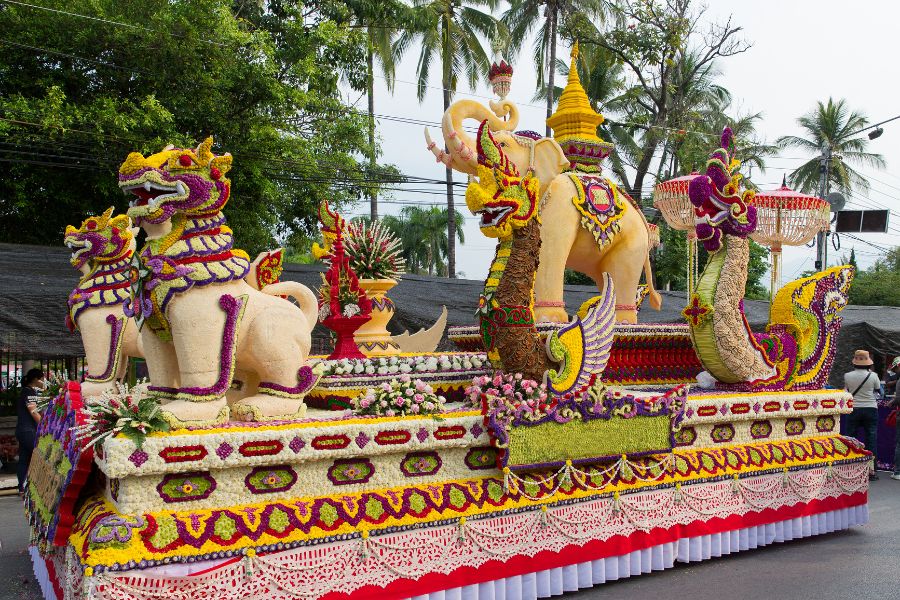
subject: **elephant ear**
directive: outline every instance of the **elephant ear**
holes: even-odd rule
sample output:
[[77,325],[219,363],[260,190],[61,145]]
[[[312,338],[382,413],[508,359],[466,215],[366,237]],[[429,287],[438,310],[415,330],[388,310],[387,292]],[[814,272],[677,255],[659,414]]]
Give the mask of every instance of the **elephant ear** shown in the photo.
[[518,177],[519,173],[515,164],[510,161],[492,135],[488,127],[488,120],[483,120],[480,125],[477,136],[477,158],[480,165],[497,170],[508,176]]
[[548,181],[566,169],[570,167],[570,162],[566,157],[562,149],[556,140],[548,137],[544,137],[536,142],[534,148],[535,159],[534,157],[535,167],[539,178],[542,182]]

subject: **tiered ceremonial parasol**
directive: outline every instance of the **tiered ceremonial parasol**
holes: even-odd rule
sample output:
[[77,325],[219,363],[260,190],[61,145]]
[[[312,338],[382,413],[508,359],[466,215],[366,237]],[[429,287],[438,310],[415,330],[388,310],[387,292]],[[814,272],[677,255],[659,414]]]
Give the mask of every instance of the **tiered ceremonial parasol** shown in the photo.
[[697,278],[697,240],[695,232],[695,218],[694,209],[688,194],[688,186],[693,179],[699,175],[696,171],[688,175],[681,176],[657,184],[654,189],[653,204],[662,214],[667,224],[675,230],[687,232],[687,291],[689,296],[693,293]]
[[783,179],[782,186],[776,190],[768,192],[757,192],[749,202],[757,208],[757,228],[749,237],[760,244],[770,248],[772,265],[771,294],[773,298],[781,284],[781,254],[783,245],[796,246],[806,244],[820,232],[828,228],[830,220],[830,206],[824,199],[791,190]]

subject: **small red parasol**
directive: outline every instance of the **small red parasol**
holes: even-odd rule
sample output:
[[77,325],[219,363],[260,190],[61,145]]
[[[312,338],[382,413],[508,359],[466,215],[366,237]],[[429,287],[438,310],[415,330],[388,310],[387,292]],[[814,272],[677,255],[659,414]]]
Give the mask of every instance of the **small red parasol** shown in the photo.
[[687,249],[687,289],[689,298],[693,292],[697,278],[697,240],[694,232],[695,224],[694,208],[689,198],[688,189],[690,182],[699,175],[695,171],[689,174],[658,183],[654,188],[653,199],[653,204],[662,214],[667,224],[675,230],[686,231],[688,240]]
[[772,297],[781,285],[781,254],[783,245],[796,246],[806,244],[820,232],[828,228],[830,220],[830,206],[824,199],[791,190],[784,179],[781,187],[773,191],[756,193],[749,202],[757,208],[757,227],[750,237],[759,244],[770,248],[772,259]]

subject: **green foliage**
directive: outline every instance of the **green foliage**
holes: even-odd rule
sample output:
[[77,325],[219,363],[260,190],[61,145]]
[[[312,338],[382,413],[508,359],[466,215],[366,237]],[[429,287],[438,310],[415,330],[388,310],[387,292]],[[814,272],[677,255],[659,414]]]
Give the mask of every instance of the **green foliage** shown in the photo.
[[[728,92],[715,83],[717,60],[745,51],[750,46],[738,37],[740,30],[729,21],[723,23],[707,22],[703,7],[688,0],[620,0],[613,4],[612,18],[601,27],[583,16],[575,15],[565,21],[564,36],[579,41],[583,51],[592,45],[604,49],[628,75],[626,89],[608,98],[589,96],[596,105],[603,106],[607,100],[615,98],[617,106],[605,106],[607,122],[603,131],[616,145],[616,155],[610,162],[613,171],[631,195],[639,201],[650,195],[646,177],[675,171],[676,149],[686,135],[697,136],[708,151],[722,130],[710,131],[709,123],[695,117],[715,101],[721,107]],[[615,86],[606,86],[606,90],[615,90]]]
[[564,284],[569,285],[577,285],[594,286],[595,282],[591,278],[584,274],[567,268],[564,272]]
[[818,102],[815,108],[797,120],[805,136],[784,136],[778,139],[779,147],[800,149],[816,156],[790,173],[790,183],[796,189],[809,194],[820,194],[820,155],[823,148],[828,147],[832,153],[829,168],[829,182],[844,193],[850,195],[855,189],[868,190],[869,181],[853,168],[850,164],[883,169],[887,165],[881,155],[867,152],[869,141],[866,135],[858,132],[870,122],[865,115],[848,107],[844,99],[836,100],[829,98],[827,103]]
[[[672,229],[664,224],[660,224],[661,245],[656,254],[654,265],[654,272],[657,288],[685,291],[687,287],[687,266],[688,262],[686,233]],[[769,250],[751,240],[747,283],[745,289],[745,297],[749,299],[769,300],[769,293],[764,284],[764,278],[769,268]],[[700,243],[698,250],[698,272],[701,273],[708,259],[709,255]]]
[[856,305],[881,306],[900,306],[900,248],[893,248],[875,262],[873,266],[866,270],[858,271],[850,289],[850,303]]
[[[406,263],[407,273],[446,276],[448,267],[447,261],[448,247],[448,212],[446,208],[435,207],[425,208],[414,206],[405,206],[399,217],[385,216],[381,222],[401,240],[403,247],[402,255]],[[455,220],[456,237],[460,242],[464,242],[464,232],[461,220]]]
[[116,184],[116,169],[130,151],[157,152],[166,144],[191,145],[214,134],[217,152],[230,151],[234,157],[232,198],[225,212],[237,234],[237,243],[252,254],[282,239],[312,234],[319,200],[327,197],[334,207],[357,200],[370,183],[358,164],[358,157],[370,154],[365,118],[342,103],[337,83],[344,72],[353,84],[365,63],[366,35],[361,29],[340,25],[352,18],[343,4],[326,0],[308,4],[291,1],[267,3],[196,0],[189,2],[98,0],[46,2],[61,10],[106,20],[100,21],[17,5],[4,5],[0,11],[0,29],[19,46],[4,45],[0,60],[0,182],[0,217],[4,222],[2,241],[26,243],[60,243],[64,226],[112,205],[122,212],[127,206]]

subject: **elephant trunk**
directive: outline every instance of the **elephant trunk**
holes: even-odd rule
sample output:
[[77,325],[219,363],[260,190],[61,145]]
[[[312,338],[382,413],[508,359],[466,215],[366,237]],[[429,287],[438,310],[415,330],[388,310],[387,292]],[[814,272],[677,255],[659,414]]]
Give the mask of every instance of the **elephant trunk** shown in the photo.
[[[444,114],[442,121],[442,131],[445,143],[449,151],[448,160],[441,160],[455,170],[469,174],[475,174],[477,163],[475,142],[463,129],[463,122],[467,119],[471,119],[481,122],[487,119],[489,128],[494,131],[506,130],[513,131],[518,124],[519,117],[518,108],[510,101],[491,102],[490,109],[479,103],[471,100],[460,100],[451,105]],[[508,115],[508,120],[504,121],[502,117]]]

